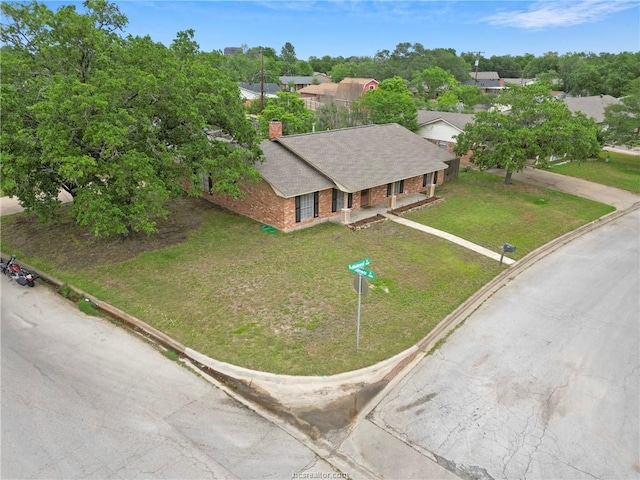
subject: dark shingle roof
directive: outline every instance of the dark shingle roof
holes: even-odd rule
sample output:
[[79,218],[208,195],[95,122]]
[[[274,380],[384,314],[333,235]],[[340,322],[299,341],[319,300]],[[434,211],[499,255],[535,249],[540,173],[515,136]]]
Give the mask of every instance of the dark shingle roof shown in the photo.
[[240,82],[239,86],[249,91],[254,92],[259,94],[264,90],[264,94],[274,94],[278,92],[282,91],[279,85],[275,83],[265,83],[261,85],[260,83],[250,83]]
[[[445,162],[456,157],[398,124],[386,124],[357,127],[307,134],[280,137],[272,141],[289,152],[284,153],[281,149],[269,148],[265,153],[266,161],[259,169],[266,181],[282,192],[298,190],[297,195],[321,189],[322,185],[327,185],[320,178],[312,174],[312,170],[319,172],[324,179],[333,182],[341,191],[354,192],[404,179],[447,168]],[[295,183],[295,187],[286,187],[286,183]],[[276,167],[275,162],[284,162]],[[290,192],[287,196],[295,195]]]
[[279,144],[270,140],[264,140],[261,145],[266,161],[254,165],[264,180],[269,183],[278,195],[288,198],[321,190],[335,187],[334,183],[329,180],[316,170],[302,161],[295,155]]

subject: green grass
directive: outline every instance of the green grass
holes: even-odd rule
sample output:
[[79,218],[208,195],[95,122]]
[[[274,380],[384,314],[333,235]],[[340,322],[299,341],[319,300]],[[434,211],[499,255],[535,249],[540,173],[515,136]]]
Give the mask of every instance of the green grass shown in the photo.
[[519,259],[549,241],[590,221],[613,211],[613,207],[549,189],[542,189],[517,182],[505,186],[502,176],[474,171],[460,172],[460,178],[445,184],[437,192],[445,201],[433,207],[410,213],[407,218],[461,237],[494,251],[499,251],[504,242],[516,246],[516,252],[508,255],[512,258]]
[[[557,165],[549,168],[550,171],[562,174],[580,178],[602,184],[630,191],[640,195],[640,156],[635,156],[603,151],[596,160],[581,162],[573,162],[561,165]],[[607,163],[605,159],[608,154],[611,160]]]
[[77,302],[77,305],[79,309],[79,310],[88,315],[95,316],[100,316],[100,313],[94,304],[87,299],[82,299]]
[[[212,208],[204,214],[202,224],[178,244],[123,260],[117,256],[110,262],[71,263],[53,251],[65,235],[73,238],[73,249],[79,257],[96,241],[72,231],[72,227],[36,227],[48,235],[36,237],[19,215],[2,218],[2,247],[18,254],[26,262],[43,269],[67,283],[132,314],[193,349],[219,360],[258,370],[301,375],[329,375],[367,366],[392,356],[417,343],[461,303],[507,267],[444,240],[389,221],[356,232],[336,224],[324,224],[287,234],[262,232],[259,223]],[[517,246],[516,259],[567,231],[610,212],[613,208],[568,195],[519,184],[504,187],[499,176],[471,171],[438,190],[445,202],[408,215],[412,219],[446,230],[497,251],[505,241]],[[358,300],[347,265],[366,257],[372,258],[368,269],[376,273],[368,295],[363,296],[359,351],[354,351]],[[23,238],[31,238],[28,256],[22,251]],[[104,242],[103,249],[115,248],[113,243]]]

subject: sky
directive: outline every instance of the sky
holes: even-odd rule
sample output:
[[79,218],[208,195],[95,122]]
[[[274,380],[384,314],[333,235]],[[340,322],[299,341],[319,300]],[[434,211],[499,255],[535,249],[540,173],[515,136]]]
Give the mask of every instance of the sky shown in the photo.
[[[495,55],[523,55],[527,53],[540,56],[547,52],[567,53],[571,52],[614,53],[640,51],[640,0],[470,1],[440,0],[405,1],[397,0],[335,0],[189,1],[169,0],[159,1],[129,0],[114,2],[129,19],[127,33],[143,36],[148,35],[154,40],[169,45],[179,31],[193,29],[201,51],[223,51],[225,47],[271,47],[279,54],[287,42],[293,45],[297,59],[307,60],[312,56],[320,58],[326,55],[333,57],[372,56],[383,50],[393,51],[399,43],[421,44],[425,49],[452,48],[458,55],[464,52],[480,52],[485,59]],[[54,11],[61,3],[45,1]]]

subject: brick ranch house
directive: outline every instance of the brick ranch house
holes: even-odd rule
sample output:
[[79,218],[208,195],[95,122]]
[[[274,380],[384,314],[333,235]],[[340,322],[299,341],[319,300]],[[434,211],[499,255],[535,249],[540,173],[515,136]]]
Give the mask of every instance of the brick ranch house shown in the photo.
[[371,125],[305,134],[282,136],[282,122],[271,122],[270,127],[270,139],[261,143],[265,161],[255,165],[261,176],[259,182],[244,184],[240,198],[214,193],[205,193],[203,197],[230,210],[286,232],[331,220],[349,224],[351,211],[382,205],[395,209],[397,199],[414,193],[423,193],[433,197],[436,186],[442,184],[447,163],[456,157],[397,124]]

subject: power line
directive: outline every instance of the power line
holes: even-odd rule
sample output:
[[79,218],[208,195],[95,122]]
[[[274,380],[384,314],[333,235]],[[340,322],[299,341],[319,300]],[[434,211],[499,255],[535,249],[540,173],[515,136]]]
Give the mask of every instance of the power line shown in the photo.
[[486,53],[482,51],[477,51],[479,52],[471,52],[476,54],[475,67],[475,83],[479,82],[478,81],[477,79],[479,62],[479,58],[481,54]]

